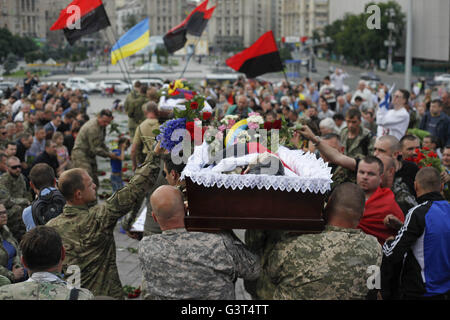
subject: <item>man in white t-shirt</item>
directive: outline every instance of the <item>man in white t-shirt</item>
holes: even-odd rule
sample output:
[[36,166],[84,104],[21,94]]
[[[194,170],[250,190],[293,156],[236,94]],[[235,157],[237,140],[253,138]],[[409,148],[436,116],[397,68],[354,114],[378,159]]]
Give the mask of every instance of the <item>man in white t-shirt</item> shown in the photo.
[[362,98],[367,104],[368,109],[373,107],[373,102],[372,93],[364,80],[360,80],[358,85],[358,89],[353,95],[351,102],[352,105],[355,104],[355,100],[358,96]]
[[397,90],[393,97],[393,101],[394,109],[388,110],[383,107],[378,109],[377,116],[377,123],[378,127],[377,134],[378,137],[388,135],[395,136],[399,141],[406,134],[410,120],[410,116],[408,112],[405,107],[408,102],[410,93],[406,90]]
[[334,74],[331,75],[330,78],[332,84],[335,88],[337,95],[340,95],[344,93],[344,88],[345,84],[344,81],[348,76],[348,74],[343,72],[342,70],[337,68]]

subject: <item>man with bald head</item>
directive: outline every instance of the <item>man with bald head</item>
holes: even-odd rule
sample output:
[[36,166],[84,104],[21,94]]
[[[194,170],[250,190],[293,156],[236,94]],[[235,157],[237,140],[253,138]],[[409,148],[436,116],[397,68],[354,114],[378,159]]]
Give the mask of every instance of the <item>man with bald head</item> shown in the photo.
[[365,299],[368,293],[367,282],[367,268],[372,265],[380,266],[382,254],[380,245],[375,237],[366,234],[357,228],[364,211],[365,203],[365,194],[359,186],[351,183],[344,183],[335,188],[329,199],[325,212],[327,223],[325,231],[319,234],[309,234],[287,238],[277,243],[270,255],[267,264],[267,269],[271,280],[275,287],[273,298],[284,300],[344,300]]
[[142,165],[136,170],[135,175],[125,187],[113,194],[106,202],[94,206],[90,205],[96,200],[96,184],[86,170],[78,168],[62,172],[58,182],[58,188],[66,200],[66,204],[61,214],[48,222],[47,226],[53,227],[61,235],[66,253],[66,259],[63,266],[64,274],[67,274],[67,268],[70,264],[79,266],[81,273],[81,286],[91,290],[95,296],[107,296],[123,300],[123,292],[116,264],[116,250],[113,232],[118,220],[131,210],[135,216],[137,212],[136,204],[140,205],[149,189],[155,182],[160,171],[160,165],[162,150],[158,144]]
[[[439,299],[450,300],[450,205],[441,195],[443,188],[439,172],[431,166],[420,170],[417,174],[415,180],[415,187],[419,204],[408,213],[404,225],[398,233],[395,240],[386,242],[383,247],[384,256],[381,270],[382,290],[383,299],[399,298],[404,299]],[[399,296],[394,296],[391,284],[400,282]],[[403,263],[403,269],[398,271],[397,265]]]
[[164,185],[155,190],[150,199],[153,217],[160,225],[162,233],[143,238],[139,244],[139,256],[141,268],[144,276],[147,295],[143,298],[154,300],[190,299],[201,300],[235,300],[235,282],[238,277],[250,280],[254,280],[258,277],[260,269],[259,260],[257,256],[250,252],[242,242],[232,234],[225,232],[218,233],[188,232],[184,225],[185,209],[181,192],[173,186]]

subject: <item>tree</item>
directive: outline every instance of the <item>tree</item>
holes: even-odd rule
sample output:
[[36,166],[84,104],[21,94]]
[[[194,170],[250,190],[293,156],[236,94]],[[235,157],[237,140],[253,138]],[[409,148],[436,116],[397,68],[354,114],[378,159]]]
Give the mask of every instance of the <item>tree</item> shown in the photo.
[[134,15],[130,15],[128,16],[123,18],[124,26],[124,30],[127,31],[137,24],[137,17]]
[[326,47],[329,54],[343,55],[348,60],[357,65],[365,61],[375,60],[377,61],[387,56],[387,49],[384,45],[384,41],[388,39],[389,35],[388,23],[392,19],[386,14],[392,8],[395,12],[393,20],[396,27],[396,31],[393,36],[398,46],[401,42],[405,23],[405,14],[402,13],[400,5],[394,1],[390,1],[386,3],[375,3],[380,7],[381,15],[381,29],[370,30],[367,26],[367,21],[371,15],[365,12],[369,6],[375,4],[374,2],[368,3],[365,7],[364,13],[358,15],[350,14],[345,15],[343,19],[337,20],[330,25],[323,27],[323,36],[332,38],[333,42]]
[[10,74],[12,70],[16,68],[18,64],[17,61],[17,56],[12,53],[9,53],[4,63],[5,75],[9,75]]
[[280,53],[280,57],[283,62],[286,60],[292,60],[292,55],[290,49],[288,47],[284,47],[279,50]]

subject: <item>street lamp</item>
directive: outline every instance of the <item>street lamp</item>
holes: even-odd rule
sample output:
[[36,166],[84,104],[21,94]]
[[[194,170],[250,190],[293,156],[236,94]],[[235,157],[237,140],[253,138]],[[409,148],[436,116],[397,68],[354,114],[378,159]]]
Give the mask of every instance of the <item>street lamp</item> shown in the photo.
[[385,15],[390,17],[390,22],[388,23],[389,35],[389,40],[385,41],[385,46],[389,47],[388,56],[388,64],[387,68],[388,74],[392,74],[393,70],[392,60],[393,48],[396,44],[394,40],[392,38],[392,33],[395,29],[395,23],[393,22],[392,21],[395,16],[395,11],[392,7],[390,9],[386,11]]

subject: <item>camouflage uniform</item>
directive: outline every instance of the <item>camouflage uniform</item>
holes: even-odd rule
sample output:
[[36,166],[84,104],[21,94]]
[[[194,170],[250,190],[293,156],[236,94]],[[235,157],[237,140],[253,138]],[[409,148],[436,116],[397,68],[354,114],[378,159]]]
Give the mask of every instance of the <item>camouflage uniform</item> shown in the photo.
[[22,267],[20,260],[20,256],[21,254],[18,242],[15,239],[12,234],[6,226],[3,226],[0,230],[0,275],[6,277],[12,284],[15,280],[13,272],[7,269],[8,261],[9,257],[7,252],[3,246],[3,241],[5,240],[15,247],[16,251],[16,255],[13,259],[13,266],[18,267]]
[[[10,285],[4,286],[0,288],[0,300],[69,300],[71,290],[65,281],[61,280],[59,276],[55,274],[46,272],[35,272],[28,281]],[[91,300],[95,298],[89,290],[81,288],[78,292],[78,296],[77,300]]]
[[273,293],[275,289],[274,285],[271,282],[266,270],[266,266],[268,261],[268,257],[275,246],[280,240],[289,235],[289,232],[285,231],[271,230],[246,230],[245,235],[245,243],[252,252],[259,256],[260,259],[261,271],[259,278],[253,281],[245,280],[244,283],[245,289],[252,295],[253,299],[262,300],[271,300],[273,297]]
[[346,182],[356,183],[356,172],[342,167],[338,166],[334,172],[332,177],[333,183],[331,187],[331,189],[333,189],[339,185]]
[[217,234],[198,232],[189,232],[183,228],[165,231],[161,234],[143,238],[139,244],[139,257],[141,268],[146,282],[147,299],[158,300],[184,299],[231,300],[235,299],[235,289],[234,284],[238,277],[246,279],[257,279],[260,269],[257,256],[250,252],[240,240],[228,233],[221,233]]
[[401,209],[405,216],[405,218],[407,214],[410,209],[418,205],[416,198],[411,194],[407,185],[402,180],[402,178],[397,178],[396,180],[395,178],[393,185],[391,189],[394,194],[395,198],[395,200]]
[[375,139],[370,131],[362,126],[360,126],[360,132],[358,136],[349,144],[350,142],[348,138],[348,128],[343,128],[340,135],[342,144],[345,148],[345,155],[354,158],[359,158],[363,159],[370,154],[372,154],[374,149]]
[[136,146],[137,160],[138,165],[143,162],[149,152],[150,153],[153,149],[153,144],[156,136],[153,132],[154,130],[159,129],[160,125],[157,119],[147,119],[139,125],[134,136],[133,142]]
[[129,133],[130,137],[134,137],[136,129],[145,119],[144,112],[143,114],[142,108],[143,104],[147,102],[148,100],[145,95],[140,94],[133,90],[127,97],[125,101],[124,106],[129,118],[128,121]]
[[31,195],[27,190],[24,176],[21,173],[17,179],[7,172],[0,176],[0,203],[3,203],[8,213],[8,220],[7,225],[12,234],[19,242],[26,231],[26,228],[23,222],[22,217],[23,209],[30,205]]
[[95,118],[90,120],[82,126],[77,136],[71,156],[74,168],[81,168],[86,170],[97,186],[99,186],[98,171],[96,160],[96,156],[105,157],[105,158],[109,157],[110,152],[105,143],[106,131],[106,127],[101,127],[98,123],[97,118]]
[[11,282],[7,277],[0,275],[0,287],[11,284]]
[[316,299],[329,300],[365,299],[368,293],[367,280],[370,275],[367,272],[369,266],[381,266],[382,250],[380,245],[375,237],[368,235],[357,229],[349,229],[327,226],[324,232],[320,234],[312,234],[304,235],[283,241],[277,244],[269,257],[267,271],[273,283],[276,287],[273,298],[284,300],[312,300]]
[[63,267],[64,272],[69,265],[79,265],[81,272],[81,286],[90,290],[97,296],[107,296],[122,299],[123,295],[122,288],[116,264],[116,250],[113,231],[118,220],[135,207],[136,203],[141,203],[150,186],[152,186],[156,180],[159,170],[160,156],[155,155],[149,157],[145,163],[138,169],[128,185],[115,193],[104,203],[91,207],[66,205],[62,214],[48,222],[47,225],[54,228],[61,235],[66,252],[66,257]]

